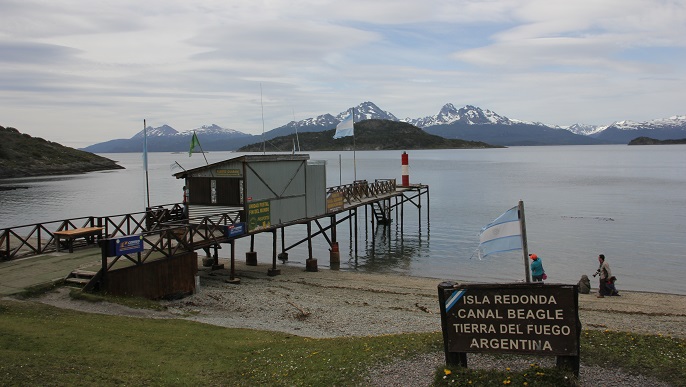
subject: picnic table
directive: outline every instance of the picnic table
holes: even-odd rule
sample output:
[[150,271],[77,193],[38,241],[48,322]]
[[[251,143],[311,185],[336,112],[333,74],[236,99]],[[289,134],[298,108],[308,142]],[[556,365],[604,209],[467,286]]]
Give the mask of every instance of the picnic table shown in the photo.
[[58,252],[60,251],[61,245],[64,242],[70,253],[72,253],[74,240],[81,237],[85,238],[87,244],[91,244],[95,242],[95,237],[100,240],[102,237],[103,227],[85,227],[83,228],[76,228],[74,229],[57,231],[53,232],[56,242],[56,247]]

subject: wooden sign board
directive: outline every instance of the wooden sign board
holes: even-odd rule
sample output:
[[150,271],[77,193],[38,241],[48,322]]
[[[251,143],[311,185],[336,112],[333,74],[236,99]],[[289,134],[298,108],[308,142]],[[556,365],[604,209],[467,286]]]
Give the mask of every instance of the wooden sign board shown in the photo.
[[[580,348],[580,334],[581,326],[578,314],[578,293],[576,285],[534,284],[519,283],[509,284],[464,284],[442,283],[438,286],[446,360],[457,359],[450,354],[483,353],[500,353],[546,355],[574,358],[577,365]],[[466,363],[466,354],[460,363]]]
[[248,210],[247,220],[248,226],[248,232],[258,231],[259,230],[268,229],[271,225],[271,220],[270,201],[266,200],[262,201],[251,202],[247,204]]
[[344,206],[344,197],[342,192],[337,191],[329,194],[329,195],[326,199],[326,207],[327,213],[335,212],[343,210]]

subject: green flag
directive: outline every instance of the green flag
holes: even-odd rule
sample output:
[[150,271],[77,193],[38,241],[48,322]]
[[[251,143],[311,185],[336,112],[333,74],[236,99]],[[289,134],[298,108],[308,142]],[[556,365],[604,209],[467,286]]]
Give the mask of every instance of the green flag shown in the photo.
[[189,153],[189,157],[192,156],[193,151],[196,146],[200,146],[200,144],[197,136],[195,132],[193,132],[193,134],[190,145]]

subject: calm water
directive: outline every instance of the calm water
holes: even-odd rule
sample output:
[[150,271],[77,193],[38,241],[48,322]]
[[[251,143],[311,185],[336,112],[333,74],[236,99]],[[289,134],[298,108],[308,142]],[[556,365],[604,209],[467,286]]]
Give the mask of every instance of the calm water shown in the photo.
[[[356,258],[349,238],[347,222],[338,228],[341,253],[341,269],[406,274],[453,280],[500,281],[522,281],[524,276],[521,252],[496,255],[480,260],[475,253],[480,228],[523,199],[525,205],[529,250],[541,256],[550,282],[576,283],[582,274],[592,275],[597,267],[597,255],[604,252],[616,277],[618,289],[654,291],[686,294],[686,189],[686,146],[612,146],[525,147],[485,150],[410,151],[410,182],[430,185],[430,219],[424,198],[421,218],[416,208],[406,204],[404,235],[397,224],[372,231],[361,211],[358,216],[359,238]],[[28,189],[0,191],[0,228],[88,215],[98,216],[140,211],[145,207],[145,177],[140,154],[104,154],[126,166],[126,170],[57,177],[1,180],[0,185],[22,186]],[[357,179],[400,178],[400,151],[358,152],[354,169],[352,152],[311,152],[311,160],[327,160],[327,186],[351,182],[356,174]],[[153,205],[180,202],[183,182],[173,177],[170,165],[177,161],[186,169],[205,164],[201,155],[151,153],[149,159],[150,200]],[[271,261],[271,234],[256,237],[258,260],[265,264]],[[328,247],[323,240],[314,240],[314,254],[323,270],[328,264]],[[307,246],[303,244],[289,251],[289,265],[304,265]],[[287,228],[287,245],[301,239],[305,228]],[[230,151],[206,154],[210,163],[238,156]],[[240,258],[247,249],[247,239],[236,246]],[[219,252],[223,258],[229,253],[226,249]]]

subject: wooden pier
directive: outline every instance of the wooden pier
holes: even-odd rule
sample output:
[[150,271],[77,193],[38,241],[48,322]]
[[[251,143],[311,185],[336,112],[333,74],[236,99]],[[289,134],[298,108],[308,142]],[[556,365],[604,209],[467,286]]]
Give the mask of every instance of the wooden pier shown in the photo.
[[[249,218],[244,209],[219,206],[214,213],[205,207],[201,216],[187,216],[183,203],[151,207],[144,212],[101,217],[89,217],[0,229],[0,261],[16,262],[18,258],[34,257],[52,261],[61,257],[67,262],[69,256],[80,256],[80,262],[63,275],[83,285],[85,290],[100,289],[113,293],[158,298],[177,292],[187,293],[194,291],[197,271],[197,249],[206,252],[202,263],[215,269],[224,268],[219,263],[218,250],[227,244],[230,250],[230,277],[227,282],[239,283],[240,279],[235,271],[236,254],[235,245],[238,239],[250,238],[250,250],[245,253],[246,265],[257,265],[256,234],[272,233],[271,265],[267,274],[271,276],[281,274],[276,261],[288,262],[288,251],[307,242],[306,271],[318,271],[318,259],[313,256],[313,243],[325,243],[329,249],[329,267],[336,270],[340,265],[340,250],[337,229],[347,221],[350,235],[350,250],[357,256],[359,212],[364,211],[365,224],[386,226],[396,222],[403,233],[406,205],[416,208],[420,226],[423,217],[429,218],[429,186],[420,184],[397,186],[394,179],[380,179],[373,182],[357,181],[350,184],[326,188],[328,207],[325,213],[282,222],[272,222],[268,226],[249,230],[244,221]],[[59,253],[59,240],[66,235],[81,235],[79,230],[95,230],[102,235],[97,249],[87,249],[90,238],[69,239],[69,248],[75,254]],[[305,237],[288,240],[288,229],[295,225],[305,226],[307,231]],[[135,251],[119,250],[117,243],[131,245],[131,240],[141,246]],[[32,260],[32,270],[41,270],[39,261]],[[74,271],[96,273],[88,276],[70,273]],[[83,262],[89,257],[91,261],[90,267]],[[6,263],[0,262],[0,274]],[[0,289],[6,293],[13,289]],[[427,208],[424,215],[421,208]]]

